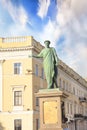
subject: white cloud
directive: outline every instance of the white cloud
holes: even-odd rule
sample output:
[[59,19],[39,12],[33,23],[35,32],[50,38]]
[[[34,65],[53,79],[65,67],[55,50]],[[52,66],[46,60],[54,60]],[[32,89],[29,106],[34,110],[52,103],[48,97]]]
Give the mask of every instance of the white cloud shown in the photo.
[[60,51],[60,55],[62,59],[62,60],[75,70],[77,72],[84,77],[87,77],[87,71],[86,73],[87,67],[87,59],[86,61],[87,57],[87,45],[83,44],[85,43],[83,42],[78,41],[76,44],[76,42],[69,44],[67,42],[67,40],[64,44],[64,46],[62,50],[63,50],[62,54]]
[[42,41],[46,40],[50,40],[52,44],[50,45],[55,46],[56,46],[56,43],[61,34],[61,30],[60,30],[58,25],[57,25],[55,21],[52,21],[49,19],[48,23],[45,25],[43,31],[39,33],[39,40]]
[[62,51],[61,53],[60,51],[60,56],[64,62],[65,62],[80,74],[85,77],[87,77],[87,71],[86,73],[87,67],[87,44],[86,46],[87,42],[87,16],[87,1],[85,0],[64,0],[60,5],[60,7],[58,3],[58,12],[56,16],[56,19],[59,24],[59,25],[62,29],[62,33],[64,34],[66,39],[63,44],[63,46],[61,45],[60,47]]
[[47,14],[49,6],[50,6],[50,0],[38,0],[39,4],[38,2],[39,7],[38,10],[37,15],[43,19]]
[[1,27],[0,30],[0,36],[3,37],[15,36],[19,35],[17,36],[21,35],[19,36],[26,35],[33,35],[33,34],[32,30],[28,28],[27,24],[31,26],[32,26],[30,21],[28,17],[28,15],[26,11],[23,6],[22,7],[20,3],[17,8],[17,5],[12,5],[14,4],[10,1],[12,0],[0,0],[0,20],[1,18],[0,23]]
[[83,14],[83,15],[86,14],[87,14],[87,0],[79,0],[81,1],[77,0],[71,0],[71,8],[77,17],[78,16],[79,16]]
[[2,5],[5,9],[6,10],[7,10],[11,17],[14,22],[18,24],[18,23],[24,26],[26,26],[26,24],[27,24],[29,19],[28,16],[27,12],[25,10],[21,4],[19,7],[18,7],[12,4],[11,0],[6,1],[8,0],[1,0],[3,1],[0,0],[0,1]]

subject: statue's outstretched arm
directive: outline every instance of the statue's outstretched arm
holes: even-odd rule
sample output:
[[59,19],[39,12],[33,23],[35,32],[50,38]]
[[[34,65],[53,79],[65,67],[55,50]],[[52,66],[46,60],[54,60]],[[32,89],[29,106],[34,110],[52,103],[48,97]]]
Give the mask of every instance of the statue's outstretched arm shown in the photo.
[[32,57],[37,58],[43,58],[43,53],[41,51],[38,55],[34,55],[34,54],[27,56],[30,58],[34,58]]

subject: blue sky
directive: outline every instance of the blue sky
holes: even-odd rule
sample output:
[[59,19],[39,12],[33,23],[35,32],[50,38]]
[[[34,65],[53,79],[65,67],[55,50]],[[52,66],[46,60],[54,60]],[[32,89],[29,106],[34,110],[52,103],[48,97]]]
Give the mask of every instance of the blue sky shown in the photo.
[[44,40],[49,39],[51,42],[51,46],[55,47],[58,55],[60,59],[72,68],[77,72],[84,77],[87,77],[87,0],[38,0],[0,0],[0,37],[20,36],[32,35],[35,39],[43,44]]

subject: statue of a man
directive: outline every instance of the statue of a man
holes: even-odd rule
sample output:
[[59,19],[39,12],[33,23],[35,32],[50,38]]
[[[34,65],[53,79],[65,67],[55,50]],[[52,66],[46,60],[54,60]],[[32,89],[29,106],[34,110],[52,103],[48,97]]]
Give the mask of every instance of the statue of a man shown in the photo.
[[47,82],[47,86],[48,84],[47,88],[50,89],[55,87],[58,88],[57,82],[58,68],[57,70],[58,64],[58,59],[55,49],[53,47],[49,47],[50,43],[49,39],[48,41],[47,39],[45,42],[44,40],[45,48],[36,56],[33,57],[39,58],[43,58],[43,62],[44,70]]

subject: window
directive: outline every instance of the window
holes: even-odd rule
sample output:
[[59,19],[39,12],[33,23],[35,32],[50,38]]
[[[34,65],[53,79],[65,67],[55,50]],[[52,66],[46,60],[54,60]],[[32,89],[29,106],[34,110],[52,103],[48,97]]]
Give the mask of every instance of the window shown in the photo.
[[35,68],[35,75],[38,76],[38,65],[36,65]]
[[22,104],[22,91],[14,91],[14,106],[21,106]]
[[22,130],[22,123],[21,119],[18,119],[14,120],[14,130]]
[[21,63],[14,63],[14,74],[21,74],[22,70],[21,72]]
[[66,84],[66,88],[65,88],[68,92],[68,86],[69,88],[68,83],[68,81]]
[[65,81],[63,81],[63,89],[65,89]]
[[73,87],[73,92],[75,95],[75,87]]
[[67,112],[69,115],[69,103],[67,103]]
[[36,106],[39,106],[39,100],[36,96]]
[[42,67],[41,74],[41,78],[44,79],[44,69]]
[[36,119],[36,130],[39,130],[39,124],[40,126],[39,120],[40,119]]
[[74,104],[74,114],[76,114],[76,104]]
[[68,91],[72,93],[72,89],[71,82],[68,87]]
[[72,116],[73,113],[72,104],[70,104],[70,113]]
[[59,87],[61,88],[62,87],[61,84],[61,77],[59,80]]
[[35,68],[35,75],[38,76],[38,65],[36,63]]

